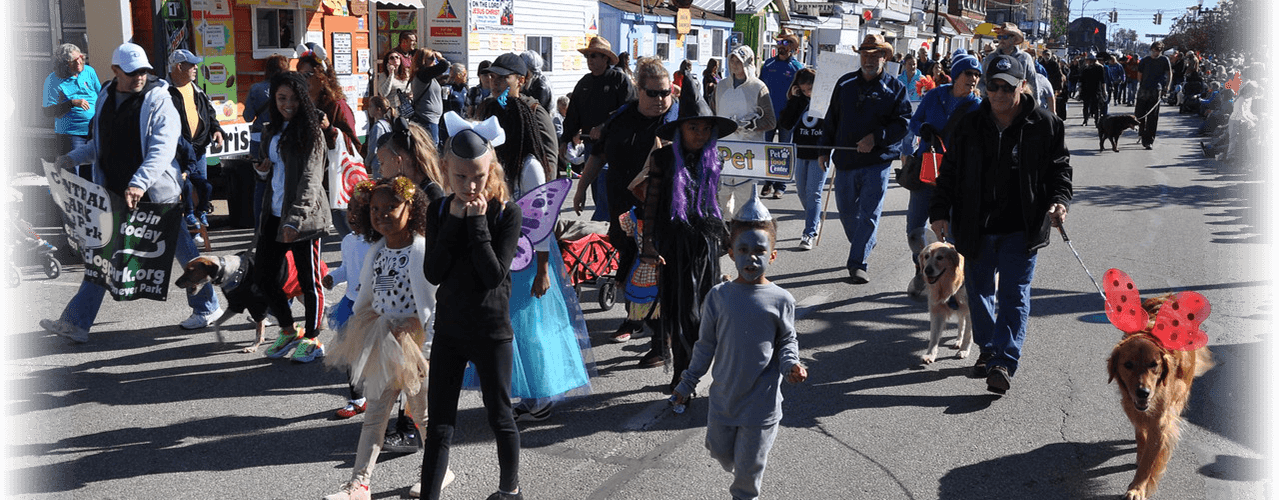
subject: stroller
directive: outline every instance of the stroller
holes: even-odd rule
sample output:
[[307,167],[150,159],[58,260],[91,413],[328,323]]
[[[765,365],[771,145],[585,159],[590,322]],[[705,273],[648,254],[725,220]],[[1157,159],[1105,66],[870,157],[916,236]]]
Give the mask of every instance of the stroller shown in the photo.
[[8,192],[9,216],[7,243],[4,248],[7,264],[3,281],[6,287],[16,287],[22,282],[22,274],[19,265],[20,256],[24,256],[21,262],[27,262],[31,256],[37,256],[42,270],[49,279],[57,279],[61,273],[61,264],[54,254],[57,248],[39,236],[27,222],[19,216],[19,207],[22,202],[22,193],[10,187]]
[[598,284],[598,302],[601,308],[606,311],[610,310],[616,302],[618,293],[617,280],[609,275],[618,269],[618,253],[608,240],[606,223],[560,220],[555,230],[568,280],[580,297],[582,284]]

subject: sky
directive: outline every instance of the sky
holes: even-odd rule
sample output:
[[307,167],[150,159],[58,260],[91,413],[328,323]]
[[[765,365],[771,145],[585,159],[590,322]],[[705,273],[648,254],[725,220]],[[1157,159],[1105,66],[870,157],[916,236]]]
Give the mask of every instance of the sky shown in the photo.
[[[1112,9],[1118,12],[1118,22],[1110,26],[1110,33],[1119,28],[1136,30],[1140,42],[1150,42],[1145,34],[1168,34],[1174,18],[1185,15],[1187,7],[1198,5],[1199,0],[1070,0],[1071,21],[1081,16],[1092,17],[1102,22],[1108,22],[1109,13]],[[1203,9],[1213,8],[1217,6],[1218,0],[1203,0]],[[1163,22],[1159,25],[1153,24],[1154,13],[1163,12]],[[1081,2],[1086,2],[1082,14],[1080,10]]]

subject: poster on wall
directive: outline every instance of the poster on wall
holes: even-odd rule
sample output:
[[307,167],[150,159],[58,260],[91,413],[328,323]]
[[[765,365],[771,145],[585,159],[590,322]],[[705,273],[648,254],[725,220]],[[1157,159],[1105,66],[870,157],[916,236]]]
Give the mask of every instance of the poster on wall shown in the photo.
[[467,12],[470,31],[513,31],[514,23],[513,0],[469,0]]
[[428,0],[424,12],[431,16],[428,23],[429,27],[427,34],[427,45],[432,48],[441,52],[448,61],[466,64],[468,51],[465,46],[466,8],[466,0]]
[[206,57],[199,65],[200,84],[212,102],[219,121],[234,120],[238,115],[238,110],[235,102],[237,98],[237,85],[235,55]]
[[379,10],[376,19],[376,41],[378,54],[385,54],[398,45],[400,36],[406,33],[415,33],[417,29],[417,10]]
[[212,18],[204,18],[195,22],[195,29],[197,54],[205,57],[212,56],[233,56],[235,53],[234,34],[232,26],[233,21],[229,18],[220,19]]
[[259,6],[263,4],[262,0],[235,0],[235,4],[238,6]]

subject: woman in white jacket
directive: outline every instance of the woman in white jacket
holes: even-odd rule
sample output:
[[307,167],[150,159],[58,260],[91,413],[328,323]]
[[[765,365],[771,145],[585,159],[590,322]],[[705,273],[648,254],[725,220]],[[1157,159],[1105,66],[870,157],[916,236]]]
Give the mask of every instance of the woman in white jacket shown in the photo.
[[[716,86],[715,110],[717,115],[729,118],[738,124],[738,130],[722,140],[730,141],[764,142],[764,133],[775,128],[776,118],[768,88],[755,74],[754,55],[750,47],[743,45],[732,50],[728,57],[729,76]],[[721,184],[718,196],[721,214],[730,219],[738,202],[743,203],[750,198],[754,187],[754,182],[749,179],[731,177],[732,171],[726,171],[721,178]]]

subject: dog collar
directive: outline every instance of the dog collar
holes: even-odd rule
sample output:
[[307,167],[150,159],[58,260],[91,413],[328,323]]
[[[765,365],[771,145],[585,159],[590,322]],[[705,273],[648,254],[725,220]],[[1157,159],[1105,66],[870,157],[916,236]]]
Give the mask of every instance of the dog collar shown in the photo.
[[243,259],[240,260],[240,264],[235,270],[228,273],[226,260],[224,256],[219,256],[219,274],[213,283],[222,287],[224,293],[233,290],[240,285],[246,270],[245,271],[246,261]]

